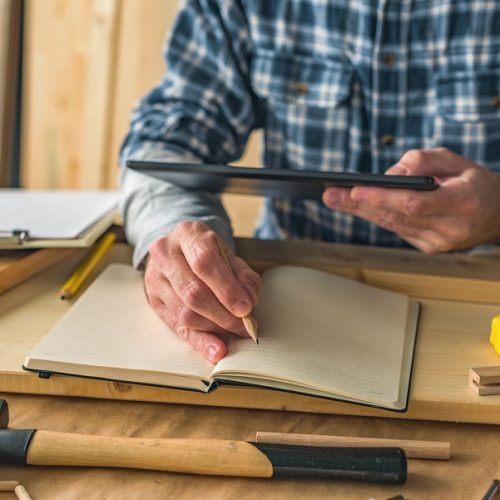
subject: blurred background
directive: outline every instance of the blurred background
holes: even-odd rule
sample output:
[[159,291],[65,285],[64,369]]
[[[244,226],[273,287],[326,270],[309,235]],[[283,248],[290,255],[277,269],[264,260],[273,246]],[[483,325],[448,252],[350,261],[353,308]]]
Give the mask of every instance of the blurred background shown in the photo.
[[[19,187],[39,189],[112,189],[117,187],[118,151],[128,127],[130,113],[134,103],[158,81],[165,70],[162,49],[179,7],[180,0],[0,0],[0,187]],[[261,201],[255,198],[231,195],[223,198],[232,219],[235,233],[240,236],[250,236]],[[260,133],[252,136],[244,156],[238,164],[252,166],[260,166]]]

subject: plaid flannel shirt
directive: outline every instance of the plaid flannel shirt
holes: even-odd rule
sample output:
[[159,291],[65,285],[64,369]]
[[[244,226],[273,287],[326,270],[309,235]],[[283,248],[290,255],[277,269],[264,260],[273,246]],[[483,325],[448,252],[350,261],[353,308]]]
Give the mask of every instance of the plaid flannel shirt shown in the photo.
[[[165,52],[168,69],[162,81],[140,101],[133,114],[131,127],[120,157],[182,159],[225,164],[239,159],[251,130],[264,129],[263,165],[269,168],[382,173],[410,149],[443,146],[492,169],[500,171],[500,2],[493,0],[187,0],[180,11]],[[217,197],[185,192],[144,179],[127,180],[124,172],[124,215],[130,238],[140,246],[135,261],[145,254],[147,245],[182,219],[202,219],[227,237],[229,225]],[[362,220],[324,207],[320,201],[280,199],[268,199],[255,236],[263,238],[305,238],[325,241],[390,246],[406,246],[396,235]]]

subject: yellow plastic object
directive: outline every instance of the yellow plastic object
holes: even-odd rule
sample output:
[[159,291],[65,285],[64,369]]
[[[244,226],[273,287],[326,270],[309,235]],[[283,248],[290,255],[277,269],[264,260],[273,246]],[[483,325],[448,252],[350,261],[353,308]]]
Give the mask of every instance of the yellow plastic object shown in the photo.
[[500,314],[493,317],[491,324],[491,330],[489,340],[496,352],[496,353],[500,355]]

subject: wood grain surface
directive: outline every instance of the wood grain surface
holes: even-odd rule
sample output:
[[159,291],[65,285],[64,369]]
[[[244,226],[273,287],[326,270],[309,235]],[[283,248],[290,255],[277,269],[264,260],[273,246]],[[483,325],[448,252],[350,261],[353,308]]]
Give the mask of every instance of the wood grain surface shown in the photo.
[[[27,353],[57,321],[72,304],[60,302],[58,290],[76,264],[70,260],[3,295],[0,304],[0,391],[45,394],[218,406],[391,417],[401,419],[441,420],[500,424],[500,395],[479,397],[468,388],[469,367],[490,366],[500,361],[488,341],[491,316],[498,313],[500,295],[486,287],[481,299],[490,303],[435,299],[435,287],[428,287],[425,281],[416,295],[423,304],[409,408],[407,413],[398,413],[311,397],[266,390],[225,387],[207,395],[162,388],[55,375],[47,380],[23,371],[21,366]],[[396,286],[407,282],[409,288],[414,286],[409,278],[406,282],[402,268],[409,276],[426,274],[450,284],[442,290],[445,296],[470,282],[483,281],[494,286],[499,273],[498,258],[452,256],[427,257],[412,251],[373,249],[303,242],[258,242],[243,239],[238,241],[239,251],[258,271],[280,263],[307,264],[367,281],[372,271],[390,276],[396,272],[401,279]],[[130,262],[131,248],[117,244],[103,264],[113,261]]]

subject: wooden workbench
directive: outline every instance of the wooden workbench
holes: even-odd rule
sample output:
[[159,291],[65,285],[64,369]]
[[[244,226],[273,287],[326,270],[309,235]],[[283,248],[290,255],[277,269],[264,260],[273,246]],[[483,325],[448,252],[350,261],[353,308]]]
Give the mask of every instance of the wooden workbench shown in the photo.
[[[298,499],[385,500],[400,493],[411,500],[442,499],[465,500],[482,498],[494,477],[500,478],[500,432],[496,425],[460,424],[304,413],[238,409],[172,404],[140,403],[79,398],[0,394],[8,399],[11,410],[11,426],[20,428],[36,427],[49,430],[118,436],[239,439],[253,439],[256,430],[286,432],[331,434],[450,441],[452,453],[451,461],[409,460],[408,483],[398,486],[315,480],[261,480],[208,477],[146,471],[49,467],[10,468],[0,467],[0,479],[20,480],[35,500],[115,500],[214,499],[219,500],[250,499]],[[0,495],[0,500],[15,500],[13,495]]]
[[[281,262],[300,264],[325,269],[388,288],[401,290],[421,299],[424,306],[410,410],[407,414],[380,412],[362,407],[267,391],[245,390],[219,391],[210,397],[177,391],[85,380],[72,377],[55,377],[47,381],[22,371],[20,366],[27,352],[47,332],[70,305],[59,301],[57,291],[82,256],[67,260],[59,266],[0,296],[0,395],[10,402],[12,427],[41,429],[117,436],[252,439],[257,431],[333,434],[429,440],[449,440],[452,446],[451,462],[415,460],[409,461],[409,481],[404,486],[385,486],[347,482],[228,479],[142,471],[48,468],[0,468],[0,480],[13,479],[23,483],[35,500],[51,499],[218,498],[336,498],[383,499],[399,494],[409,498],[481,498],[494,477],[500,477],[500,432],[498,426],[415,420],[409,419],[462,420],[499,423],[500,397],[477,398],[467,387],[467,369],[469,365],[498,363],[498,359],[487,342],[488,321],[500,308],[500,256],[468,257],[462,255],[427,257],[414,252],[307,243],[283,243],[240,240],[239,252],[259,271]],[[127,262],[130,258],[130,248],[118,245],[106,260]],[[0,493],[0,500],[14,499],[13,495]],[[60,395],[118,399],[113,401]],[[215,407],[209,405],[239,406],[244,408]],[[245,408],[254,406],[267,409],[256,410]],[[151,402],[132,402],[136,398]],[[278,409],[301,411],[271,411]]]
[[[71,305],[58,299],[58,290],[77,263],[71,259],[0,297],[0,391],[20,393],[81,396],[127,400],[179,403],[202,405],[270,409],[338,414],[346,414],[500,424],[500,396],[477,397],[467,386],[469,367],[496,365],[500,360],[488,343],[489,325],[492,315],[500,313],[500,256],[469,257],[462,254],[430,257],[413,251],[367,248],[306,242],[274,242],[239,240],[239,253],[259,272],[279,263],[306,265],[331,271],[386,288],[402,291],[421,300],[422,307],[409,409],[404,414],[322,399],[266,390],[226,387],[209,394],[54,375],[47,380],[23,371],[21,367],[27,353],[51,328]],[[131,248],[118,244],[108,256],[107,261],[130,262]],[[369,334],[369,318],[367,318],[367,334]]]

